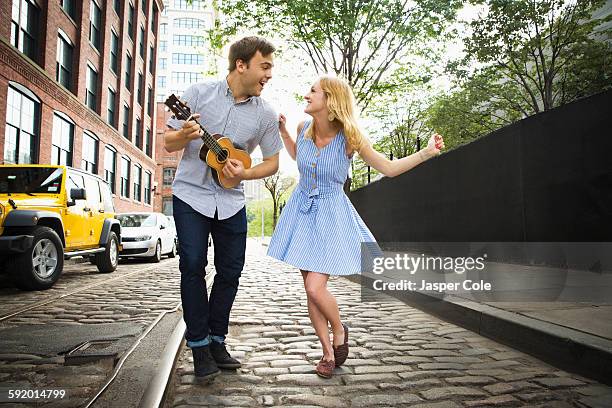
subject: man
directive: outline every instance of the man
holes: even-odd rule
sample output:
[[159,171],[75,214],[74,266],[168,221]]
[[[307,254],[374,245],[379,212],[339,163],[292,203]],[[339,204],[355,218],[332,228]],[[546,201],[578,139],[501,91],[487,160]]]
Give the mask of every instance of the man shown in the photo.
[[[228,329],[230,311],[236,295],[245,256],[247,225],[244,195],[241,183],[237,188],[224,189],[215,183],[210,167],[200,160],[198,153],[202,143],[200,126],[193,120],[185,122],[172,118],[167,123],[170,129],[164,133],[165,148],[170,152],[184,150],[173,184],[173,210],[180,247],[181,294],[183,311],[187,329],[186,336],[187,344],[193,351],[195,377],[212,377],[219,373],[219,368],[239,368],[241,363],[229,355],[224,342]],[[282,144],[279,133],[278,114],[259,96],[272,75],[274,46],[264,39],[255,36],[244,38],[231,45],[229,53],[229,75],[221,81],[196,84],[187,89],[182,98],[190,108],[194,118],[201,118],[200,123],[211,134],[222,134],[243,147],[250,153],[259,145],[263,155],[263,162],[247,170],[239,160],[229,159],[222,171],[226,177],[238,181],[264,178],[277,172],[279,155]],[[211,233],[214,245],[214,262],[217,274],[208,300],[204,276],[207,263],[207,242]]]

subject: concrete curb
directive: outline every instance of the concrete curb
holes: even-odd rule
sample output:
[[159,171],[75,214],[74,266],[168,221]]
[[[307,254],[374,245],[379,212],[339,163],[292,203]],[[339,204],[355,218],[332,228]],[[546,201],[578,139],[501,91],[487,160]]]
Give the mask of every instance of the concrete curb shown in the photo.
[[[612,341],[594,335],[475,302],[452,296],[440,298],[423,293],[408,291],[394,291],[390,295],[412,306],[499,342],[534,356],[556,367],[594,379],[605,384],[612,385]],[[365,287],[372,287],[373,279],[358,274],[346,278]]]

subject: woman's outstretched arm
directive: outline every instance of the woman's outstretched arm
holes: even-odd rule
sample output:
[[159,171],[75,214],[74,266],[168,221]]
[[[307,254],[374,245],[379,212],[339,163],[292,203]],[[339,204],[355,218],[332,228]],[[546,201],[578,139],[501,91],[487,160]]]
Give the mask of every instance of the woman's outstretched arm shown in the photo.
[[[285,147],[290,156],[294,160],[296,160],[296,142],[291,136],[286,127],[286,118],[283,114],[279,114],[279,128],[282,139]],[[299,135],[304,125],[304,122],[302,122],[298,125],[297,134]]]
[[442,136],[435,134],[430,139],[426,148],[409,156],[395,160],[390,160],[384,155],[378,152],[372,147],[370,143],[366,141],[359,152],[360,155],[366,163],[381,173],[388,177],[393,177],[403,173],[415,167],[421,163],[431,158],[440,154],[440,150],[444,148],[444,142]]

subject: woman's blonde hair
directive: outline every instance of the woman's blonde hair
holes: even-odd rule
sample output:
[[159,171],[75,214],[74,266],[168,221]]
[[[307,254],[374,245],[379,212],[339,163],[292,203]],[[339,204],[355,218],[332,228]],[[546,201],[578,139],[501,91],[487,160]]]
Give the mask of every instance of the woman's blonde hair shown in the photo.
[[[326,102],[329,113],[329,119],[335,121],[341,125],[346,141],[352,150],[359,152],[364,142],[364,136],[358,125],[355,110],[355,98],[350,86],[346,81],[340,78],[331,76],[323,76],[319,78],[319,83],[327,98]],[[309,128],[304,132],[306,137],[312,139],[316,131],[314,120]]]

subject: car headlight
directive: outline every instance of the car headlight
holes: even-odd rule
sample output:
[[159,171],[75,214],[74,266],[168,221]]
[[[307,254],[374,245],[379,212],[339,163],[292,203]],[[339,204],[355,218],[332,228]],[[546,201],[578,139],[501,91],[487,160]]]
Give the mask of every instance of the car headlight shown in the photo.
[[151,236],[149,235],[145,235],[147,236],[143,236],[137,237],[136,236],[135,241],[147,241],[151,239]]

